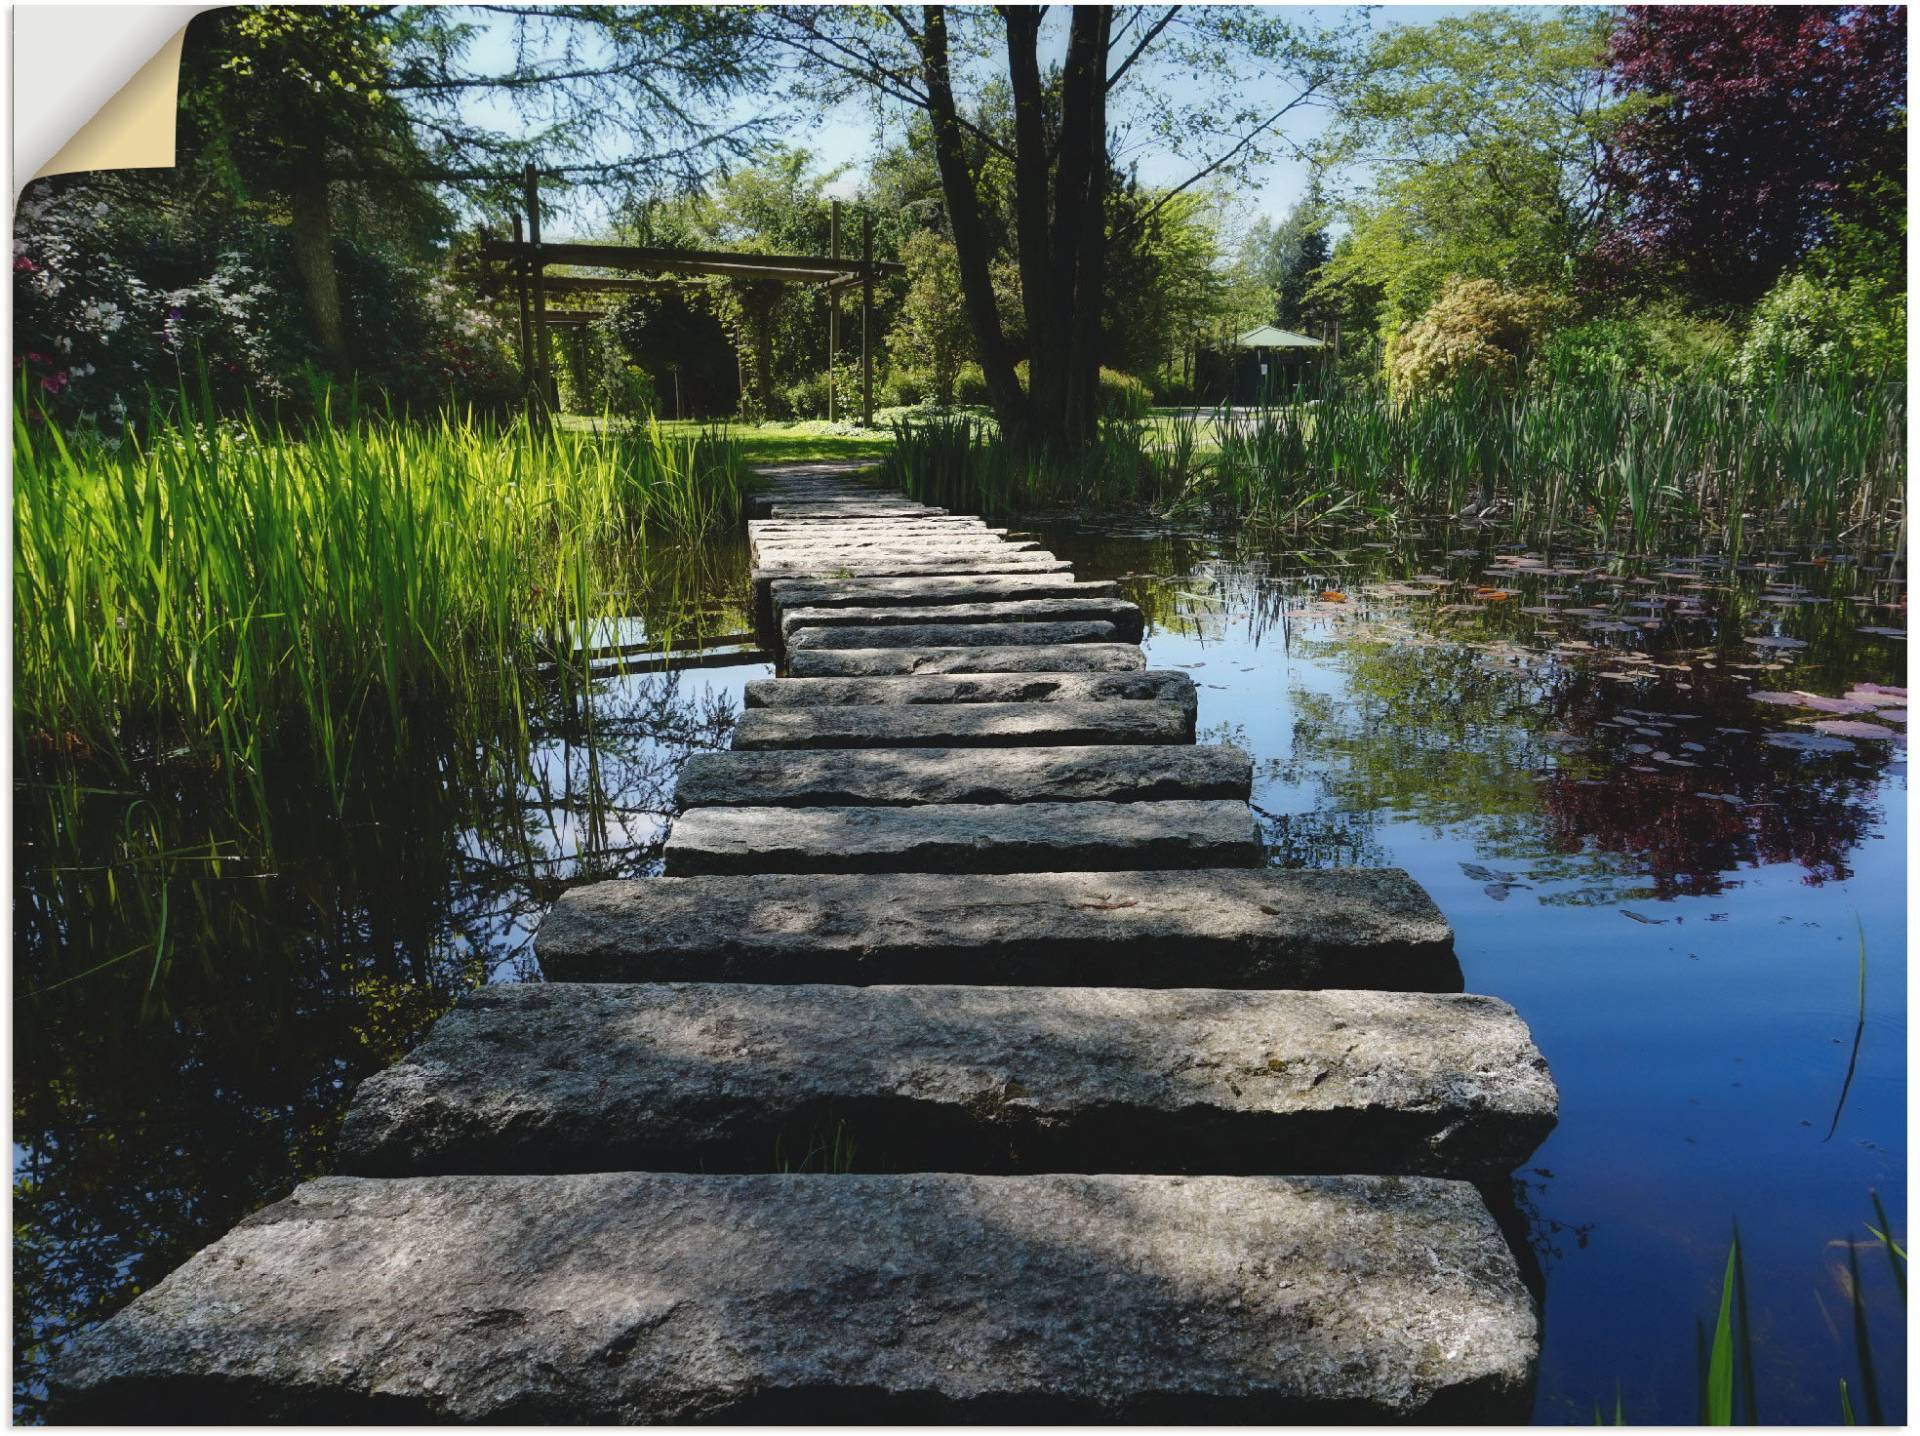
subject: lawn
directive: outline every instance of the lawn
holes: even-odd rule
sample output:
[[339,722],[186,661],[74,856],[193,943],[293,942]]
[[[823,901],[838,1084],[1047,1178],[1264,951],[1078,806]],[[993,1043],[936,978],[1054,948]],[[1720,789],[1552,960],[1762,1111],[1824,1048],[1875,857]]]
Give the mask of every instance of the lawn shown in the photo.
[[[726,422],[726,433],[750,465],[822,460],[880,459],[892,448],[893,440],[890,430],[863,430],[851,425],[814,420],[758,423]],[[689,439],[714,426],[716,421],[684,420],[660,422],[661,431],[669,439]],[[558,421],[563,428],[590,431],[598,427],[599,421],[589,416],[563,415]]]

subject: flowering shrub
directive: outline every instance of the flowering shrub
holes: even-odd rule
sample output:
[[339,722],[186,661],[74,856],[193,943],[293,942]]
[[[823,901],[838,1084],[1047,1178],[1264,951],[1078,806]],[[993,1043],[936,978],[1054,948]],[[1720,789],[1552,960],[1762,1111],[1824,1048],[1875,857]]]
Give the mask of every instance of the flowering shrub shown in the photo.
[[80,185],[57,191],[43,183],[30,187],[15,213],[15,367],[46,411],[64,420],[117,430],[130,414],[144,409],[150,391],[176,390],[202,358],[218,394],[284,396],[299,360],[277,341],[274,310],[282,305],[259,257],[232,234],[172,232],[163,218],[122,207]]
[[1506,289],[1493,280],[1449,278],[1439,297],[1423,316],[1389,343],[1386,362],[1389,387],[1395,399],[1405,399],[1471,378],[1510,388],[1524,376],[1529,355],[1562,309],[1562,301],[1539,291]]
[[[130,200],[87,181],[34,184],[23,197],[15,218],[15,377],[55,422],[116,434],[128,420],[143,418],[150,403],[199,386],[201,373],[221,409],[276,406],[298,412],[311,398],[305,372],[318,359],[309,337],[287,233],[282,226],[233,214],[194,212]],[[508,327],[441,277],[372,246],[341,238],[335,246],[346,320],[363,389],[401,409],[468,405],[492,410],[513,402],[520,388]]]

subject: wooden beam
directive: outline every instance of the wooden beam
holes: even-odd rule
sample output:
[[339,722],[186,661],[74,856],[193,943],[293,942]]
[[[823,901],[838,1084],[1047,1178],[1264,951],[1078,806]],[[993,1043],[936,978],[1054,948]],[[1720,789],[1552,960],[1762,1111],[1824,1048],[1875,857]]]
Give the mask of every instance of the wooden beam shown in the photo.
[[[827,417],[830,422],[837,418],[837,358],[839,350],[839,331],[840,307],[837,292],[830,283],[827,288],[829,306],[827,388]],[[837,262],[840,258],[842,225],[840,200],[832,200],[830,214],[830,257]]]
[[[523,384],[530,394],[533,381],[532,360],[532,342],[527,267],[515,261],[511,266],[517,298],[519,327],[520,356]],[[516,212],[512,217],[515,244],[521,243],[522,235],[522,217]]]
[[546,279],[547,291],[552,294],[652,293],[679,289],[690,281],[673,279],[641,279],[555,274],[549,274]]
[[873,280],[874,274],[872,217],[869,211],[862,214],[861,321],[862,374],[862,427],[872,428],[873,420],[873,370],[872,337]]
[[[762,255],[752,253],[670,249],[584,242],[555,242],[542,247],[545,263],[618,269],[658,269],[676,272],[731,275],[738,277],[828,280],[849,273],[845,261],[830,257]],[[517,257],[516,247],[509,242],[489,239],[482,243],[483,258],[510,259]],[[881,260],[874,265],[877,275],[904,274],[904,265]]]
[[551,377],[550,348],[546,321],[544,267],[548,261],[542,251],[538,188],[538,172],[533,162],[527,162],[523,173],[528,215],[529,242],[524,257],[530,262],[539,400],[543,411],[550,412],[556,406]]

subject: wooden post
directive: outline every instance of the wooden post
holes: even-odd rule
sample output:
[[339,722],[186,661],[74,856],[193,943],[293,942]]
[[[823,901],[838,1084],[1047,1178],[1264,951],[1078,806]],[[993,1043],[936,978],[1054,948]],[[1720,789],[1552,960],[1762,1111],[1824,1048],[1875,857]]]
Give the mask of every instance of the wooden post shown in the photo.
[[[828,329],[827,418],[831,421],[837,417],[837,359],[839,348],[839,322],[840,316],[838,291],[830,287],[826,290],[829,301]],[[830,257],[836,260],[841,257],[841,202],[836,200],[831,202],[830,235]]]
[[[530,317],[527,267],[521,259],[515,258],[513,269],[518,308],[520,357],[524,389],[530,399],[533,385],[531,323]],[[512,217],[514,243],[518,245],[524,242],[522,216],[515,212]]]
[[862,383],[862,426],[870,428],[873,422],[872,372],[873,244],[871,212],[862,214],[862,284],[861,321]]
[[533,162],[527,162],[524,173],[524,185],[528,215],[533,308],[533,336],[535,341],[537,386],[541,407],[549,413],[555,407],[545,303],[544,261],[540,256],[541,232],[538,192],[538,172]]

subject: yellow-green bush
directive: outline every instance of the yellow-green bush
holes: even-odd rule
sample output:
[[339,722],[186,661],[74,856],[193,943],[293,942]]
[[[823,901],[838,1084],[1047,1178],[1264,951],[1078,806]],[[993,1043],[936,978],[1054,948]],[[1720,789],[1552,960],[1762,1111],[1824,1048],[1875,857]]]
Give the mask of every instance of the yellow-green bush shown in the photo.
[[1386,360],[1387,381],[1394,398],[1402,400],[1473,378],[1504,386],[1516,384],[1524,375],[1530,353],[1564,309],[1564,301],[1542,291],[1505,288],[1493,280],[1455,277],[1447,281],[1439,297],[1419,320],[1390,340]]

